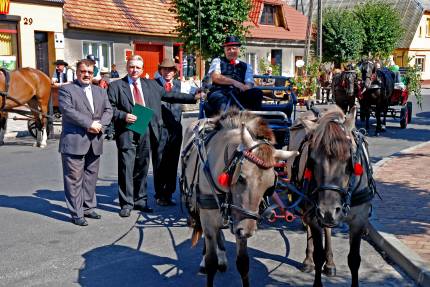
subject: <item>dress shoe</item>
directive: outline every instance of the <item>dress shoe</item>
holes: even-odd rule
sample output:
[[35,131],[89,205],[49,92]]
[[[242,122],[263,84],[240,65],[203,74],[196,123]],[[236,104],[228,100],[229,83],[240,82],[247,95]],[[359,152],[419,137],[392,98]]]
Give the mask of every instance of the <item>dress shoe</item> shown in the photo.
[[73,218],[73,220],[72,220],[75,225],[82,226],[87,226],[88,224],[88,222],[84,219],[86,218]]
[[176,204],[176,202],[172,199],[166,199],[160,198],[158,199],[157,199],[156,203],[158,204],[156,205],[163,206],[175,206]]
[[147,213],[152,213],[153,211],[154,210],[147,205],[143,206],[137,205],[137,206],[135,205],[133,209],[136,210]]
[[101,215],[96,213],[95,211],[90,212],[92,213],[84,214],[84,218],[85,217],[93,219],[100,219],[101,217]]
[[122,217],[129,217],[131,212],[132,211],[128,208],[122,208],[119,213],[119,216]]

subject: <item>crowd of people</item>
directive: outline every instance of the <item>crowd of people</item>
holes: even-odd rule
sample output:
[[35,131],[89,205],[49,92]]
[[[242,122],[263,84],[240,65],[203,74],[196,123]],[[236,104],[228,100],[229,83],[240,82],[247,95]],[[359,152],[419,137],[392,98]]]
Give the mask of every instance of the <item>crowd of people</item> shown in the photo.
[[[144,75],[144,61],[140,55],[132,55],[127,62],[127,75],[115,81],[108,80],[119,75],[114,64],[111,70],[96,67],[96,58],[90,54],[86,59],[79,61],[76,66],[76,77],[64,60],[56,60],[56,71],[52,78],[52,85],[59,87],[59,107],[62,114],[62,130],[59,147],[63,168],[63,178],[66,202],[74,224],[81,226],[89,225],[86,218],[100,219],[101,215],[95,211],[97,204],[95,193],[100,157],[103,151],[103,142],[105,131],[113,126],[117,149],[118,171],[118,195],[120,208],[119,216],[128,218],[133,210],[149,213],[153,212],[153,208],[148,205],[147,177],[151,158],[156,202],[160,206],[172,206],[177,204],[172,197],[176,189],[177,170],[182,139],[182,129],[181,120],[183,103],[194,103],[205,95],[202,90],[193,88],[175,79],[178,69],[174,60],[165,58],[159,66],[158,76],[155,80],[147,79]],[[228,36],[223,44],[225,55],[212,61],[209,71],[212,85],[207,97],[207,115],[212,116],[221,112],[228,106],[231,94],[236,100],[235,104],[250,109],[258,109],[262,96],[261,91],[253,88],[253,72],[251,66],[238,60],[241,43],[237,37]],[[152,110],[152,115],[145,133],[140,133],[127,128],[139,118],[132,112],[137,104]]]

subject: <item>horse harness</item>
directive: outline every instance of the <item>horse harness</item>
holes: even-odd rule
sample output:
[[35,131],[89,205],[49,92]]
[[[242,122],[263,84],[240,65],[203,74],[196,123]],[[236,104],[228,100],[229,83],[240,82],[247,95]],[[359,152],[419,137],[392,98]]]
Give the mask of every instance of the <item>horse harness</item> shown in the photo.
[[[194,192],[196,192],[196,198],[199,209],[218,209],[221,213],[225,222],[230,224],[230,228],[232,229],[231,211],[234,210],[238,212],[244,217],[248,219],[259,220],[261,217],[259,213],[241,207],[237,205],[233,204],[232,198],[231,185],[244,180],[240,173],[241,165],[245,159],[251,162],[262,169],[269,169],[273,167],[273,164],[269,164],[251,153],[253,150],[264,144],[271,145],[267,140],[259,140],[257,144],[248,149],[244,149],[243,145],[239,145],[234,152],[230,159],[228,156],[228,145],[225,149],[224,154],[226,165],[223,172],[218,178],[218,182],[228,189],[225,191],[221,189],[215,181],[209,166],[207,156],[206,147],[215,134],[219,131],[220,127],[210,128],[197,124],[193,130],[194,133],[193,137],[184,148],[181,155],[182,161],[182,172],[180,181],[181,191],[185,196],[188,202],[192,197]],[[193,173],[192,181],[189,185],[185,176],[186,162],[190,155],[193,147],[197,148],[197,155]],[[211,194],[201,194],[199,186],[199,175],[201,165],[211,190]],[[230,181],[238,168],[239,170],[239,175],[236,182]],[[277,178],[276,175],[274,185],[276,185]]]
[[[371,201],[377,193],[376,186],[373,176],[373,171],[366,148],[366,144],[364,135],[355,129],[351,132],[357,148],[354,152],[351,144],[351,173],[349,176],[348,184],[346,189],[338,185],[332,184],[317,186],[315,180],[312,175],[315,163],[311,157],[312,150],[309,145],[312,136],[306,135],[300,145],[299,150],[301,156],[307,146],[308,152],[303,176],[301,180],[298,179],[300,160],[300,156],[296,157],[293,163],[292,170],[292,175],[291,182],[302,187],[302,191],[305,195],[305,199],[313,205],[312,211],[317,207],[316,200],[318,192],[326,190],[332,190],[337,192],[342,196],[343,206],[343,210],[346,215],[349,212],[350,208]],[[363,172],[366,172],[368,182],[363,189],[357,190],[363,180]],[[344,129],[343,124],[336,121]]]

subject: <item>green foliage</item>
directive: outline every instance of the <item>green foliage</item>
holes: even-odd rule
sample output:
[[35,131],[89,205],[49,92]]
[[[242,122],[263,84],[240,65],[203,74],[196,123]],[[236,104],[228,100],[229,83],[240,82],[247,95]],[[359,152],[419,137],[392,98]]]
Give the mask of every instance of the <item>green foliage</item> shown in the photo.
[[362,54],[375,57],[385,58],[391,54],[401,39],[404,33],[404,30],[401,23],[401,17],[395,8],[382,1],[369,1],[364,4],[356,5],[354,11],[363,27],[366,36],[364,42]]
[[363,28],[356,16],[352,11],[345,9],[341,10],[325,9],[322,26],[323,44],[323,61],[334,61],[337,67],[339,67],[341,63],[359,59],[360,56],[363,49],[363,44],[365,37]]
[[[403,77],[404,81],[409,93],[413,93],[416,97],[417,103],[422,110],[422,106],[423,98],[421,92],[421,72],[417,64],[413,65],[413,66],[409,65],[408,69],[407,69],[405,74]],[[415,59],[411,58],[407,58],[409,63]]]
[[318,79],[319,75],[319,68],[321,63],[317,60],[311,60],[309,64],[307,65],[306,66],[306,72],[307,76],[306,87],[310,92],[312,94],[316,93],[317,89],[319,85]]
[[258,73],[263,74],[264,74],[269,66],[272,68],[272,75],[275,76],[280,76],[281,74],[281,66],[279,65],[273,64],[269,64],[264,58],[260,58],[258,62]]
[[[179,24],[175,31],[179,33],[179,38],[184,44],[186,52],[197,52],[202,55],[205,59],[223,54],[223,45],[226,35],[235,35],[239,37],[243,40],[247,31],[247,27],[243,26],[243,22],[248,19],[248,14],[251,7],[251,0],[173,0],[173,8],[170,10],[177,15],[176,19]],[[200,3],[200,19],[201,23],[199,28],[199,1]],[[201,44],[201,52],[200,49],[200,42]]]

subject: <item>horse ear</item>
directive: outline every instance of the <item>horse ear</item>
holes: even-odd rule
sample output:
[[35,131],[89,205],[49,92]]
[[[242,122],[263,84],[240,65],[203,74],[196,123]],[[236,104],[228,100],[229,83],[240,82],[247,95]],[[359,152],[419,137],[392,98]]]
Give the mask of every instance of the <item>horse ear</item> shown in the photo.
[[298,151],[289,151],[278,149],[276,149],[274,153],[274,157],[276,161],[282,160],[286,160],[292,157],[295,157],[300,154],[299,153]]
[[245,123],[242,123],[241,128],[241,136],[242,142],[245,146],[249,148],[254,146],[256,143],[253,139],[250,133],[246,127]]
[[345,125],[348,130],[353,130],[355,127],[355,120],[357,112],[357,107],[355,106],[353,106],[350,110],[348,115],[346,116]]

